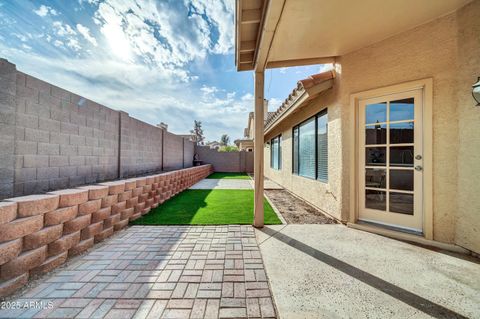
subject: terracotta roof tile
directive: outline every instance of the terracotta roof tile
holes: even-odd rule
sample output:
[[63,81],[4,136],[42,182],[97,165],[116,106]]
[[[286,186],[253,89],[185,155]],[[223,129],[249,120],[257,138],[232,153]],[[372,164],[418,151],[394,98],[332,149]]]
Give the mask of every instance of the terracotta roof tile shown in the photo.
[[283,113],[288,109],[301,94],[315,86],[323,83],[323,82],[331,80],[335,78],[335,71],[333,70],[320,73],[311,75],[307,78],[298,81],[296,86],[289,95],[284,101],[278,108],[275,112],[269,112],[269,113],[265,122],[265,126],[268,126],[274,123],[280,116]]

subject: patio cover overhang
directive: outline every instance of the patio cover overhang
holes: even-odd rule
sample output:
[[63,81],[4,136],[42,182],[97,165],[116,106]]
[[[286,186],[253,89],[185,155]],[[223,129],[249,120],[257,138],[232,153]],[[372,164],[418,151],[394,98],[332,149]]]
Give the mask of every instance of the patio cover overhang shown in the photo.
[[335,57],[343,55],[430,21],[454,11],[472,0],[369,0],[365,1],[349,0],[236,0],[236,63],[238,71],[327,63],[335,61]]
[[264,125],[263,105],[264,93],[264,69],[328,63],[334,63],[336,57],[344,55],[430,21],[454,11],[472,0],[368,0],[364,1],[350,0],[237,0],[235,24],[236,30],[236,39],[235,60],[238,71],[254,70],[255,74],[255,130],[254,139],[255,217],[254,226],[263,227],[263,147]]

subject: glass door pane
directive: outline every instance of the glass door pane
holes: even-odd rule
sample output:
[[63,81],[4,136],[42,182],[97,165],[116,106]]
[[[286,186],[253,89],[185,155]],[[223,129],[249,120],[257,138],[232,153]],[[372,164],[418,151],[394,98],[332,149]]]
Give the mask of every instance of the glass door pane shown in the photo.
[[365,184],[365,208],[384,211],[390,213],[413,214],[414,168],[414,98],[405,99],[369,104],[365,106]]
[[389,225],[404,227],[416,230],[422,229],[422,167],[415,169],[413,168],[422,164],[422,106],[422,90],[412,90],[407,92],[391,94],[367,99],[359,102],[359,111],[360,117],[358,121],[359,131],[358,142],[360,149],[358,162],[361,175],[358,176],[359,192],[359,219]]

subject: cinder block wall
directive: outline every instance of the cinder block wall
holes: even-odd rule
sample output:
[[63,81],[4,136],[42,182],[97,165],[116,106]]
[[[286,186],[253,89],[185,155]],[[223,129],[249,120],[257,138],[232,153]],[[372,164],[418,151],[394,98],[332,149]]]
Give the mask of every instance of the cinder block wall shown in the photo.
[[214,171],[221,172],[244,172],[253,173],[253,152],[247,152],[243,151],[237,152],[219,152],[215,149],[211,149],[207,146],[195,146],[195,153],[199,155],[199,160],[203,161],[203,163],[212,165]]
[[[176,135],[169,132],[164,132],[164,148],[165,150],[163,156],[163,166],[165,170],[171,170],[183,168],[187,159],[185,158],[184,153],[184,143],[194,144],[188,141],[187,141],[181,137]],[[192,155],[190,162],[188,166],[192,166],[193,161],[193,157]]]
[[193,165],[193,161],[195,150],[195,144],[192,142],[184,139],[184,146],[183,159],[184,167],[190,167]]
[[51,192],[43,195],[32,195],[8,199],[0,203],[0,298],[9,295],[26,283],[31,275],[46,273],[62,264],[70,257],[79,254],[123,228],[132,221],[150,212],[150,210],[209,175],[212,170],[211,165],[204,165],[160,174],[81,187]]
[[119,113],[115,111],[28,75],[17,71],[16,77],[15,150],[14,196],[44,192],[50,190],[76,186],[88,183],[116,178],[118,173],[118,141]]
[[[148,124],[139,120],[130,117],[124,112],[120,112],[121,116],[120,161],[120,177],[129,177],[162,170],[163,131],[159,128]],[[179,149],[176,151],[180,152],[183,150]]]
[[13,195],[14,175],[14,168],[15,160],[14,156],[15,140],[15,107],[16,85],[16,70],[15,66],[9,63],[4,60],[0,60],[0,198],[4,198]]
[[159,128],[130,117],[127,113],[114,110],[19,71],[15,65],[4,59],[0,60],[0,198],[46,192],[53,190],[127,177],[137,176],[160,171],[176,169],[192,166],[193,152],[193,144],[174,134],[165,132]]

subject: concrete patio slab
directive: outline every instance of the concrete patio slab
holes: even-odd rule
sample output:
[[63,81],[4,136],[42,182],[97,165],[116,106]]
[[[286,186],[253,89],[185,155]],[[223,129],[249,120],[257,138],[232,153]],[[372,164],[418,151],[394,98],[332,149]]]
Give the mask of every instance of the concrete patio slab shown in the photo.
[[250,180],[232,179],[204,179],[189,188],[191,189],[253,189],[253,187]]
[[270,282],[279,317],[285,318],[480,318],[480,266],[477,259],[465,257],[460,258],[369,233],[345,227],[345,225],[282,225],[268,226],[255,231]]
[[229,225],[225,226],[133,226],[119,233],[85,255],[77,258],[70,264],[40,279],[38,284],[8,302],[12,305],[23,305],[14,309],[0,309],[0,318],[188,318],[219,318],[276,317],[275,310],[253,227]]

